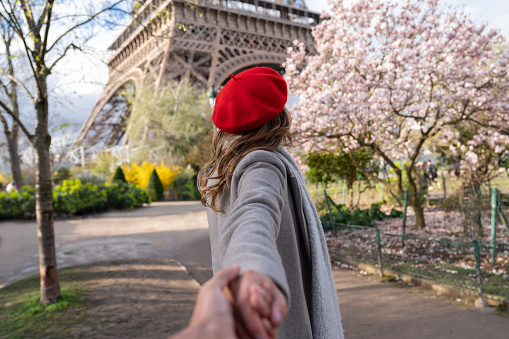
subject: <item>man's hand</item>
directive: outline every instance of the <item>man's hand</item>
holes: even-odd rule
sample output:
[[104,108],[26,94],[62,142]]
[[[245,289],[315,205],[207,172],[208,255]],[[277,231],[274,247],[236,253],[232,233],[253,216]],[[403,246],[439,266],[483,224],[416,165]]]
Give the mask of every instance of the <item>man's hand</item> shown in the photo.
[[286,298],[281,291],[269,277],[262,273],[251,270],[247,270],[230,285],[234,303],[237,334],[241,339],[247,339],[251,338],[262,339],[271,339],[277,337],[277,329],[286,317],[288,313],[288,308]]
[[195,306],[190,322],[189,326],[169,339],[204,339],[208,338],[213,339],[236,339],[232,305],[225,292],[228,285],[237,278],[240,270],[240,266],[236,265],[230,268],[220,271],[200,288]]

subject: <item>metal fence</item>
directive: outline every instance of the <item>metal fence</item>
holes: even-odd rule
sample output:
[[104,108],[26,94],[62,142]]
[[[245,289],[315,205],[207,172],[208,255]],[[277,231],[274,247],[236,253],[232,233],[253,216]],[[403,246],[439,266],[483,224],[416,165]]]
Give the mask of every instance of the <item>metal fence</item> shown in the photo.
[[[422,280],[434,282],[447,286],[456,291],[478,296],[481,298],[509,302],[509,276],[507,264],[509,260],[509,248],[493,247],[481,244],[476,239],[469,243],[438,240],[384,233],[376,227],[369,227],[353,226],[330,223],[323,223],[324,228],[328,233],[329,250],[333,259],[353,265],[364,263],[370,264],[377,268],[383,277],[385,271],[391,271],[400,275],[408,275]],[[494,264],[491,259],[494,252],[496,257]]]

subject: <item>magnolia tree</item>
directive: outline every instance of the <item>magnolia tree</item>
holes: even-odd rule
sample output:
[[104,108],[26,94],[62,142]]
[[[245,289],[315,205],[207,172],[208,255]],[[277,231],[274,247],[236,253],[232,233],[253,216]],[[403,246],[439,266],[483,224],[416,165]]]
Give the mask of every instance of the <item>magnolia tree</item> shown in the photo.
[[[411,207],[415,210],[417,227],[425,227],[420,195],[419,174],[416,166],[420,156],[434,145],[447,144],[452,152],[465,152],[465,165],[475,166],[475,156],[468,153],[477,143],[488,142],[495,152],[505,152],[509,139],[506,133],[509,129],[509,84],[508,73],[509,51],[504,46],[504,37],[498,32],[476,23],[463,13],[441,7],[438,0],[411,0],[406,2],[387,0],[360,0],[349,6],[338,0],[331,3],[331,13],[322,15],[323,21],[312,31],[316,42],[316,54],[308,54],[303,43],[296,42],[286,63],[286,77],[291,91],[301,97],[293,112],[297,137],[307,150],[341,150],[349,153],[353,162],[370,179],[383,183],[399,196],[408,187]],[[393,174],[387,176],[374,174],[362,168],[355,155],[355,149],[368,146]],[[466,126],[475,126],[475,133],[465,145],[461,144],[457,130]],[[396,166],[396,159],[405,161],[407,167]]]

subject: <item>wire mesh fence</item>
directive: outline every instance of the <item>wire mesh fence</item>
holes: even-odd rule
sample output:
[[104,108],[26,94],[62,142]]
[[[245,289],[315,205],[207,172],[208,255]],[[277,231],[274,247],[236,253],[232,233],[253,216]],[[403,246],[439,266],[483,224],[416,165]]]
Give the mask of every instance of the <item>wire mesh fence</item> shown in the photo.
[[[509,275],[506,267],[509,262],[509,248],[494,247],[482,245],[476,240],[469,243],[430,239],[379,232],[378,227],[363,227],[337,224],[333,223],[323,223],[324,229],[328,231],[327,235],[330,253],[333,259],[355,265],[361,263],[371,264],[383,273],[389,271],[401,275],[406,275],[423,280],[435,282],[449,287],[456,291],[478,296],[487,299],[501,300],[509,302]],[[492,253],[495,249],[495,265],[492,264]]]
[[[425,194],[405,191],[403,196],[399,197],[404,206],[399,210],[380,210],[381,204],[375,203],[362,211],[358,206],[346,206],[347,199],[345,189],[322,190],[321,201],[316,191],[315,197],[324,228],[328,231],[328,242],[332,259],[351,264],[369,264],[378,269],[381,273],[385,270],[398,275],[406,275],[423,280],[445,285],[454,290],[483,298],[509,302],[509,226],[507,218],[509,210],[509,194],[503,189],[492,187],[481,187],[471,192],[466,191],[451,196],[444,194],[442,199],[430,206]],[[416,202],[425,207],[419,212]],[[339,194],[341,203],[336,203]],[[380,189],[376,194],[383,194]]]

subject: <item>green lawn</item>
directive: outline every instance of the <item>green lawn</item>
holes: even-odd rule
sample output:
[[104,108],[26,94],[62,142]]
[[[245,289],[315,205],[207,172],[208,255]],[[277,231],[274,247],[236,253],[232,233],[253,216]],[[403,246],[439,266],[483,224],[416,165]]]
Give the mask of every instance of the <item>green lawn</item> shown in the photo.
[[35,276],[21,280],[5,287],[0,290],[0,338],[39,338],[43,337],[58,338],[70,338],[73,325],[84,315],[83,311],[88,307],[82,298],[83,285],[81,275],[74,269],[62,269],[59,273],[62,288],[62,298],[59,302],[46,306],[39,304],[39,276]]

